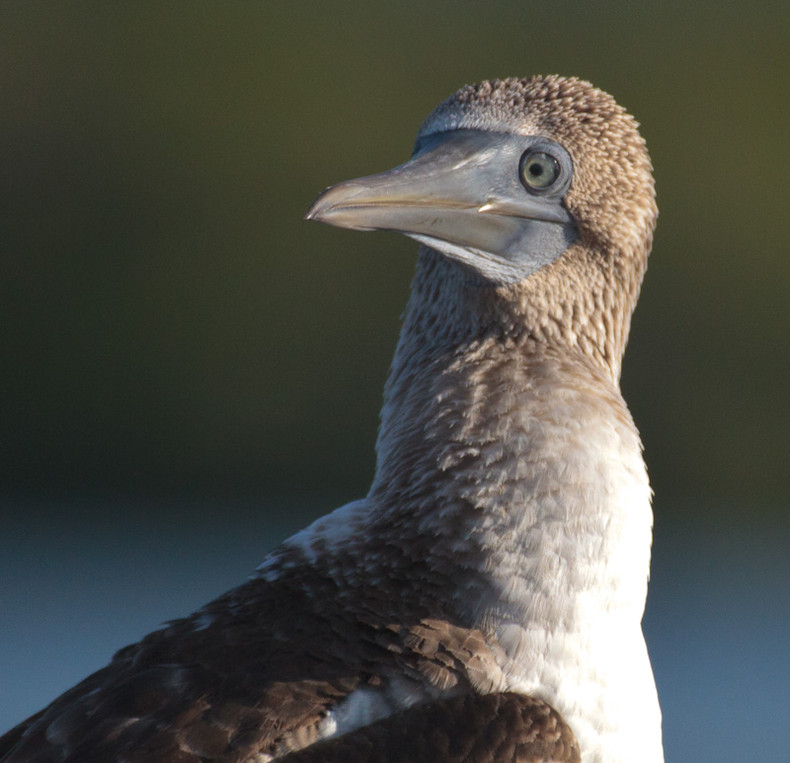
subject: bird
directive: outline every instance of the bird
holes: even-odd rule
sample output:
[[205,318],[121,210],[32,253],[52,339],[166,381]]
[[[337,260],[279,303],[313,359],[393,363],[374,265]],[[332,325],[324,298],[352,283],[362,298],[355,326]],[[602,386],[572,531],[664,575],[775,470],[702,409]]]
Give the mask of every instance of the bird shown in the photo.
[[420,126],[411,158],[394,169],[331,186],[319,196],[305,217],[345,229],[396,231],[420,242],[418,259],[384,396],[376,448],[376,469],[368,495],[326,514],[270,552],[250,579],[187,617],[176,620],[115,654],[111,662],[0,738],[2,763],[124,761],[128,763],[398,761],[656,763],[662,760],[661,712],[642,628],[652,544],[652,497],[639,434],[620,391],[621,364],[658,219],[652,165],[637,122],[609,94],[578,78],[548,75],[485,81],[463,87],[439,105]]

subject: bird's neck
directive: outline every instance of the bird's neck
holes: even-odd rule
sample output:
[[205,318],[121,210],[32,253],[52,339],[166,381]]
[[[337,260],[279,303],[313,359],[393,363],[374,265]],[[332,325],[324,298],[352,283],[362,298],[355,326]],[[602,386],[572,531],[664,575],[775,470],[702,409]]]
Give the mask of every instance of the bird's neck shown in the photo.
[[[370,495],[384,516],[397,515],[393,528],[418,527],[421,534],[434,533],[453,558],[464,558],[458,545],[466,545],[470,567],[478,562],[494,575],[493,548],[498,560],[510,543],[511,560],[531,591],[524,591],[525,607],[543,607],[535,591],[550,593],[554,583],[567,593],[568,612],[555,612],[559,619],[580,613],[574,599],[597,590],[601,606],[628,610],[638,623],[644,607],[652,523],[648,483],[639,438],[617,384],[621,351],[612,357],[628,328],[613,328],[615,320],[584,321],[580,307],[560,304],[555,312],[578,317],[574,327],[551,321],[529,324],[529,294],[520,300],[468,282],[464,270],[423,249],[385,395],[379,439],[377,469]],[[503,561],[502,577],[513,577]]]
[[[575,464],[596,461],[596,448],[609,420],[621,423],[618,445],[635,457],[644,480],[641,445],[619,391],[620,366],[638,286],[631,298],[606,310],[614,292],[623,291],[623,283],[609,284],[607,277],[593,267],[586,273],[585,283],[578,288],[569,280],[585,270],[577,263],[564,270],[560,261],[517,287],[493,287],[475,282],[467,271],[423,246],[385,392],[377,450],[377,468],[371,491],[377,502],[413,510],[415,500],[436,501],[435,488],[468,499],[469,504],[482,511],[492,502],[503,506],[506,487],[522,491],[532,477],[524,471],[529,463],[540,469],[556,467],[556,486],[571,490]],[[582,451],[577,462],[568,462],[568,453],[561,450],[581,430],[594,439],[578,442]],[[600,463],[601,479],[618,465]]]
[[[639,438],[615,380],[620,358],[609,364],[604,351],[589,353],[568,344],[546,343],[529,330],[508,332],[480,320],[481,312],[469,311],[474,286],[460,284],[460,270],[442,265],[442,282],[431,277],[438,263],[421,262],[430,272],[418,276],[386,390],[378,448],[378,469],[369,497],[380,517],[376,532],[410,533],[412,544],[424,544],[425,554],[444,574],[449,568],[462,593],[441,606],[459,623],[487,630],[505,650],[503,669],[514,689],[537,692],[573,718],[578,733],[595,741],[615,730],[585,728],[587,709],[576,705],[583,696],[619,709],[606,717],[628,717],[643,710],[650,734],[660,727],[654,686],[640,627],[646,597],[652,526],[649,489]],[[446,302],[434,312],[430,300]],[[466,300],[454,313],[453,299]],[[608,760],[630,759],[613,752]],[[641,721],[632,728],[648,734]]]

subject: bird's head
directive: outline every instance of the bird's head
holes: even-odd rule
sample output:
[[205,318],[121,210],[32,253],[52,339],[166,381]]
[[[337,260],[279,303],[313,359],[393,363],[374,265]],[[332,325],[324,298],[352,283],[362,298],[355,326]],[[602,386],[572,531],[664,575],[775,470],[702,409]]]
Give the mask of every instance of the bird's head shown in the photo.
[[630,281],[640,282],[657,215],[650,161],[636,122],[607,94],[578,79],[552,76],[486,82],[461,89],[435,109],[420,128],[412,159],[392,170],[335,185],[321,193],[306,217],[349,229],[398,231],[463,264],[492,285],[516,284],[563,257],[577,241],[586,252],[604,260],[610,255],[635,266]]

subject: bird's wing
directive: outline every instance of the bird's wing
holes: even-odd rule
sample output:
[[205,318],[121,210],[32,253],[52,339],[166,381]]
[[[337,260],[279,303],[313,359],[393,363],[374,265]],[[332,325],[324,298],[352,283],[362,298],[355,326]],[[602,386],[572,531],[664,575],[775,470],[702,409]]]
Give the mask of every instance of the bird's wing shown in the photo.
[[50,706],[0,739],[0,753],[7,752],[7,761],[79,761],[136,759],[128,753],[145,751],[152,761],[211,760],[234,751],[242,758],[260,750],[274,752],[289,744],[282,742],[297,731],[308,740],[329,707],[357,688],[363,675],[362,662],[376,646],[366,642],[361,628],[326,606],[314,606],[315,599],[333,600],[332,582],[307,569],[303,575],[273,582],[255,579],[221,597],[191,617],[176,621],[117,653],[112,662],[54,701]]
[[[446,763],[580,763],[580,751],[572,731],[551,706],[537,699],[511,693],[485,695],[469,694],[418,705],[339,737],[320,742],[277,759],[283,763]],[[211,732],[204,726],[202,750],[195,747],[199,732],[193,728],[191,752],[168,743],[159,749],[147,744],[124,753],[124,760],[151,763],[198,763],[204,761],[244,761],[256,751],[245,747],[230,751],[225,745],[211,744]],[[115,758],[117,753],[106,748],[98,753],[78,753],[81,757],[72,757],[86,762],[106,760],[107,754]],[[27,760],[57,760],[61,756],[40,758],[40,749],[26,752]]]
[[[392,676],[399,677],[401,696],[413,691],[420,703],[447,693],[458,698],[430,705],[431,716],[454,720],[472,711],[474,700],[459,695],[497,691],[496,661],[482,634],[439,618],[386,616],[386,603],[369,598],[387,594],[373,590],[357,612],[350,608],[332,580],[307,567],[273,581],[257,578],[232,591],[190,617],[176,622],[118,653],[112,661],[0,740],[0,758],[6,763],[73,761],[84,763],[114,760],[178,763],[213,760],[244,761],[254,755],[281,756],[317,741],[328,712],[358,688],[384,692]],[[383,739],[383,734],[404,733],[409,724],[425,723],[416,708],[347,738],[347,742]]]
[[281,758],[282,763],[447,763],[579,763],[580,751],[571,729],[551,706],[537,699],[511,693],[484,695],[470,694],[436,701],[411,708],[342,736],[317,743],[308,748]]

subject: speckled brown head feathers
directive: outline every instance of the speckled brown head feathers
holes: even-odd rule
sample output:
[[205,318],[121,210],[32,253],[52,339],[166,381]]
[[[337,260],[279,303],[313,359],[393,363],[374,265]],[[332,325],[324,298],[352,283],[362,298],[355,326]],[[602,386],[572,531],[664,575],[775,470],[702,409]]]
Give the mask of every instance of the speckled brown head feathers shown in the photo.
[[599,240],[609,245],[648,248],[657,217],[652,169],[645,143],[638,131],[638,123],[611,96],[583,80],[556,76],[540,76],[526,79],[513,78],[488,81],[463,87],[434,110],[418,131],[420,137],[439,131],[466,128],[546,136],[562,144],[569,152],[574,162],[574,180],[565,204],[577,221],[587,244]]

